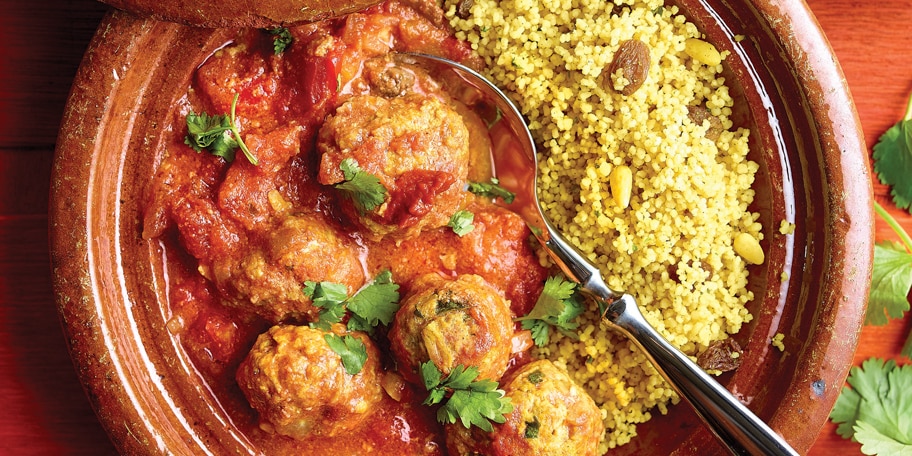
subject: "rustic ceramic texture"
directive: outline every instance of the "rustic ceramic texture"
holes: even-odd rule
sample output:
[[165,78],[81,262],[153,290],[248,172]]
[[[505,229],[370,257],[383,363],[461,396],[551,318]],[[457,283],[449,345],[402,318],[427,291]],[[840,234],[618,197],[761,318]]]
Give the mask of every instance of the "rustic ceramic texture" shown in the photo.
[[[192,72],[212,51],[232,38],[232,30],[193,28],[113,11],[102,23],[77,75],[62,125],[52,181],[51,244],[57,303],[77,369],[101,421],[124,454],[236,454],[256,451],[221,408],[166,328],[167,271],[160,244],[140,239],[144,189],[162,155],[164,133],[183,126],[170,109],[187,89]],[[751,270],[754,321],[736,337],[745,349],[742,368],[719,379],[803,454],[808,450],[825,422],[847,374],[861,328],[870,278],[873,222],[870,174],[859,126],[842,74],[824,37],[803,2],[788,0],[749,2],[684,0],[678,3],[719,48],[728,51],[728,80],[747,102],[736,115],[752,128],[752,158],[761,164],[754,210],[761,212],[768,262]],[[686,405],[639,427],[640,436],[616,454],[722,454],[722,450]],[[782,219],[797,223],[793,236],[778,232]],[[784,353],[769,344],[771,337],[784,333]]]
[[180,23],[193,26],[210,27],[221,27],[240,26],[265,28],[312,21],[355,11],[380,2],[377,0],[259,0],[251,2],[247,0],[100,0],[105,3],[115,7],[141,16]]

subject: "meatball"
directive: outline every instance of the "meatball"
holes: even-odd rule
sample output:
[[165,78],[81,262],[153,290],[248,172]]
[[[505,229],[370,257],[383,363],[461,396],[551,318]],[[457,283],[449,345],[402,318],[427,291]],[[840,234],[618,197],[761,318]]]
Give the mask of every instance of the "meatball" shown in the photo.
[[317,316],[317,310],[301,288],[305,281],[326,281],[345,284],[350,295],[364,283],[364,274],[357,248],[349,241],[338,234],[334,228],[317,216],[285,218],[274,230],[268,232],[260,242],[253,242],[239,259],[227,258],[217,258],[213,260],[211,272],[205,272],[211,277],[228,300],[229,305],[251,311],[274,323],[305,320]]
[[512,349],[513,324],[509,307],[502,294],[477,275],[463,275],[454,280],[447,280],[436,274],[428,274],[416,280],[409,295],[404,299],[394,319],[389,332],[391,351],[396,359],[403,377],[419,385],[423,384],[419,372],[421,363],[431,361],[446,375],[457,365],[478,367],[479,378],[500,379],[507,367]]
[[505,394],[511,401],[514,408],[503,424],[495,424],[492,432],[486,433],[477,428],[467,429],[459,423],[446,426],[447,445],[451,455],[481,454],[494,456],[527,455],[597,455],[599,442],[604,432],[604,426],[599,409],[589,395],[570,378],[566,371],[548,360],[538,360],[521,367],[507,378],[504,387]]
[[461,116],[438,96],[410,93],[404,96],[388,99],[371,95],[359,95],[342,104],[319,131],[317,147],[321,155],[318,179],[323,185],[334,185],[346,181],[342,166],[344,160],[352,159],[362,171],[376,177],[387,193],[376,207],[357,206],[350,198],[345,199],[344,207],[347,214],[367,229],[367,234],[375,240],[390,235],[402,238],[413,236],[423,229],[445,226],[455,212],[462,207],[466,193],[463,189],[468,175],[469,145],[468,131]]
[[360,372],[354,375],[348,374],[343,366],[340,356],[330,348],[324,337],[330,334],[347,335],[342,325],[336,325],[328,332],[304,326],[277,325],[259,336],[250,352],[240,365],[236,375],[238,385],[250,404],[260,415],[260,427],[264,430],[301,440],[313,436],[337,436],[350,433],[360,427],[382,399],[379,354],[373,343],[364,333],[354,332],[349,334],[362,341],[367,350],[367,359]]

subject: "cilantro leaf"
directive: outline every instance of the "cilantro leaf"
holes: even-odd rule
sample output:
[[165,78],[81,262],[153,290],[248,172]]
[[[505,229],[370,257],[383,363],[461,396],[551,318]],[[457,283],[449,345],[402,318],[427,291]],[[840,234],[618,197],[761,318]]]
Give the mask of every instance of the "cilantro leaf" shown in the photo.
[[452,229],[454,233],[461,237],[475,229],[474,228],[473,222],[474,220],[474,214],[467,210],[459,210],[453,214],[447,225]]
[[351,158],[346,158],[340,164],[340,169],[343,171],[344,181],[335,185],[344,195],[352,200],[357,210],[362,214],[372,210],[384,202],[387,195],[387,190],[382,184],[377,177],[362,170],[355,159]]
[[359,373],[367,359],[367,353],[365,345],[361,340],[350,335],[341,336],[331,333],[327,333],[323,337],[331,349],[340,356],[344,368],[349,375],[355,375]]
[[585,310],[576,291],[578,284],[564,280],[558,276],[552,276],[547,279],[543,288],[542,292],[533,308],[526,316],[514,319],[521,322],[523,328],[531,331],[534,344],[542,346],[548,343],[550,327],[554,328],[569,337],[576,338],[576,334],[572,332],[578,327],[576,320]]
[[419,366],[425,386],[429,393],[424,405],[436,405],[446,400],[437,412],[437,420],[442,424],[454,424],[458,420],[467,428],[474,425],[487,432],[493,431],[492,423],[504,423],[505,415],[513,410],[511,402],[498,387],[498,383],[489,379],[476,380],[480,371],[475,367],[456,366],[446,378],[432,362],[428,361]]
[[912,449],[912,395],[907,394],[912,388],[912,364],[900,367],[893,361],[872,358],[864,361],[860,367],[853,367],[847,380],[851,387],[844,387],[830,415],[831,420],[838,425],[837,433],[845,438],[853,438],[862,444],[862,452],[866,454],[908,454]]
[[227,163],[234,160],[237,143],[233,138],[230,132],[230,125],[228,117],[223,115],[210,116],[205,112],[198,114],[191,112],[186,117],[188,132],[184,142],[198,152],[208,148],[212,154],[223,158]]
[[344,302],[348,297],[345,285],[329,282],[318,282],[306,281],[303,290],[304,294],[311,298],[314,306],[320,308],[318,319],[309,325],[313,328],[317,328],[325,330],[329,330],[331,325],[337,323],[341,322],[345,312]]
[[498,178],[492,178],[489,183],[479,182],[468,182],[468,190],[476,195],[494,198],[500,198],[507,204],[511,204],[515,198],[515,194],[500,186]]
[[349,330],[361,330],[371,333],[378,324],[389,325],[399,307],[399,285],[392,281],[392,273],[388,270],[384,270],[377,275],[372,282],[357,292],[347,303],[347,308],[353,314],[348,324]]
[[874,169],[882,183],[891,186],[891,193],[894,202],[899,208],[912,211],[912,161],[912,98],[910,98],[904,118],[898,122],[883,134],[873,148]]
[[526,426],[524,433],[524,438],[529,439],[534,439],[538,438],[539,434],[540,427],[540,423],[537,418],[538,417],[533,417],[533,421],[525,422]]
[[278,55],[284,52],[292,43],[294,39],[289,30],[284,27],[276,27],[268,30],[271,35],[273,35],[273,42],[274,54]]
[[521,324],[522,328],[530,331],[533,342],[535,345],[541,347],[548,344],[549,338],[550,325],[546,321],[534,319],[532,320],[524,320]]
[[881,432],[875,427],[865,422],[860,422],[856,425],[854,437],[856,441],[863,442],[861,449],[862,454],[871,455],[905,455],[912,454],[912,445],[899,442]]
[[347,328],[352,331],[364,331],[372,335],[374,328],[380,324],[389,325],[399,307],[398,304],[400,296],[398,292],[399,285],[392,281],[391,271],[383,270],[370,282],[349,298],[346,285],[330,282],[320,282],[306,281],[302,290],[313,302],[314,306],[320,308],[317,320],[310,323],[311,327],[329,330],[330,326],[343,320],[347,311],[350,313]]
[[875,325],[887,325],[888,318],[901,318],[910,307],[907,297],[912,286],[912,255],[901,244],[891,241],[875,243],[874,254],[874,263],[872,275],[872,285],[869,297],[869,304],[866,315],[866,324]]
[[249,150],[240,135],[237,125],[235,112],[239,94],[235,94],[231,106],[230,114],[211,116],[204,112],[200,114],[191,111],[185,118],[189,134],[185,136],[184,142],[196,151],[208,150],[214,155],[222,158],[229,163],[234,160],[236,149],[240,148],[252,165],[258,165],[258,160]]

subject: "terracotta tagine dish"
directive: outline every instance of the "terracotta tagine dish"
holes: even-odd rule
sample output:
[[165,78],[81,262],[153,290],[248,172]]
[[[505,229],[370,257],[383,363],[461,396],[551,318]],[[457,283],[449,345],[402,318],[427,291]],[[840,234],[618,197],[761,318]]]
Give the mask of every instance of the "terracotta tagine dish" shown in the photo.
[[[51,249],[56,301],[77,372],[103,426],[123,454],[451,454],[468,451],[515,455],[553,442],[551,417],[584,415],[571,407],[595,407],[593,421],[573,426],[558,448],[585,454],[725,455],[725,449],[634,348],[598,324],[598,314],[583,300],[549,295],[551,277],[560,277],[502,194],[482,193],[473,183],[497,187],[497,172],[486,157],[498,147],[498,113],[455,102],[432,74],[396,63],[390,52],[423,52],[459,61],[487,75],[516,99],[539,146],[540,194],[557,225],[599,265],[608,282],[636,296],[650,324],[701,365],[800,454],[807,452],[826,421],[848,373],[864,318],[873,254],[872,192],[865,145],[851,98],[833,52],[805,4],[788,0],[632,2],[589,17],[541,11],[522,2],[390,0],[386,2],[268,2],[224,8],[204,3],[111,1],[74,81],[60,131],[51,187]],[[511,400],[493,417],[465,428],[457,415],[446,422],[447,401],[458,389],[444,381],[460,364],[473,366]],[[555,26],[576,47],[533,61],[522,54],[553,46],[548,27],[562,20],[593,20],[582,33]],[[522,382],[537,385],[546,384],[566,407],[543,412],[527,398]],[[546,22],[520,34],[507,8],[523,9]],[[571,323],[543,317],[542,295],[575,315]],[[673,170],[671,156],[688,143],[708,146],[710,162],[696,151]],[[578,140],[563,140],[584,118],[605,130]],[[439,404],[427,406],[429,368],[442,375]],[[596,38],[595,20],[607,20],[618,39]],[[572,79],[577,85],[539,90],[546,107],[537,106],[534,88]],[[690,34],[685,51],[674,48],[673,28]],[[599,41],[586,67],[587,38]],[[658,154],[642,153],[652,141],[664,144]],[[707,364],[708,353],[723,354],[724,363]],[[761,259],[747,252],[759,244]]]

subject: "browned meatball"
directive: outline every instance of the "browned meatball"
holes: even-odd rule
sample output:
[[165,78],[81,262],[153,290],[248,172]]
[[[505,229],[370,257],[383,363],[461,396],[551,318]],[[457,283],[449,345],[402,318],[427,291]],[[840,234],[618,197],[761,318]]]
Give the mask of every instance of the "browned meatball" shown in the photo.
[[346,202],[347,212],[367,229],[370,236],[375,239],[388,235],[408,238],[424,229],[445,226],[456,211],[462,206],[465,193],[463,189],[468,171],[469,146],[468,131],[461,116],[437,96],[412,93],[391,99],[369,95],[355,96],[338,108],[320,129],[317,148],[322,153],[318,179],[323,185],[334,185],[346,180],[341,167],[343,160],[353,159],[363,171],[376,177],[388,192],[382,203],[373,208],[359,208],[350,202]]
[[264,317],[274,323],[292,320],[298,321],[314,317],[316,312],[311,300],[302,292],[304,281],[328,281],[346,285],[350,294],[357,290],[364,282],[364,275],[357,248],[341,236],[321,218],[311,217],[288,217],[259,243],[252,243],[240,259],[226,258],[213,259],[212,270],[206,273],[217,284],[232,306],[244,308]]
[[380,371],[379,354],[373,343],[364,333],[349,333],[362,341],[367,349],[367,359],[360,372],[354,375],[348,374],[343,366],[340,356],[329,347],[324,336],[329,334],[346,335],[343,325],[334,325],[332,333],[304,326],[278,325],[261,334],[235,375],[239,386],[251,405],[260,415],[260,427],[266,431],[300,439],[316,436],[337,436],[352,432],[361,426],[382,399],[382,392],[379,381]]
[[492,433],[486,433],[476,428],[467,429],[459,423],[446,426],[447,445],[451,455],[481,454],[495,456],[530,455],[593,455],[598,455],[598,445],[604,430],[600,411],[590,396],[571,379],[565,370],[546,360],[540,360],[525,365],[509,376],[504,386],[505,396],[510,398],[514,409],[503,424],[495,424]]
[[410,294],[403,300],[391,326],[389,336],[392,352],[405,379],[422,385],[419,370],[420,363],[431,361],[446,375],[457,365],[478,367],[480,378],[499,379],[506,369],[512,349],[511,341],[514,327],[509,306],[501,294],[478,275],[463,275],[454,280],[446,280],[435,273],[420,277],[414,284]]

